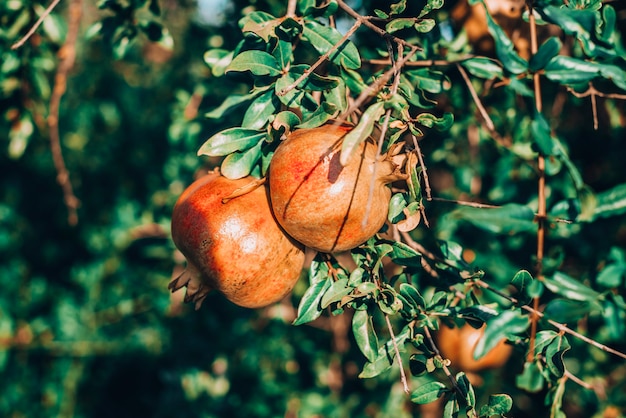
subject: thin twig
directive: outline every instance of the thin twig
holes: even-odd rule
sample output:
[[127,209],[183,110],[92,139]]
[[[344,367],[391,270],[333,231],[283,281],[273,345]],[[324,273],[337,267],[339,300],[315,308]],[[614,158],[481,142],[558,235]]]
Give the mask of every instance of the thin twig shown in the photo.
[[394,42],[407,48],[421,50],[422,48],[412,44],[406,41],[391,34],[377,26],[371,22],[372,16],[363,16],[354,10],[349,6],[342,0],[338,0],[337,3],[344,11],[355,19],[362,22],[365,26],[369,28],[384,38],[390,39],[394,41]]
[[391,322],[388,315],[384,314],[385,319],[394,349],[397,360],[398,358],[398,363],[400,372],[401,380],[405,393],[410,394],[411,392],[403,365],[399,349],[395,336]]
[[418,142],[417,137],[413,134],[411,134],[414,147],[417,153],[418,160],[422,169],[422,174],[424,181],[424,186],[427,200],[430,201],[432,200],[431,189],[428,175],[426,165],[425,165],[421,149]]
[[509,301],[537,318],[545,319],[549,324],[558,329],[558,330],[571,335],[601,350],[612,354],[624,359],[626,359],[626,354],[609,347],[573,330],[565,325],[550,319],[546,318],[544,313],[533,308],[527,305],[522,304],[519,300],[492,287],[487,283],[479,279],[478,279],[473,282],[482,288],[488,290]]
[[277,92],[277,96],[284,96],[299,85],[303,81],[318,67],[336,50],[347,41],[350,36],[360,27],[362,21],[357,20],[341,39],[340,41],[335,44],[325,53],[313,64],[309,68],[304,71],[302,75],[297,78],[293,83]]
[[39,18],[27,33],[21,39],[14,43],[11,47],[12,50],[15,50],[21,47],[36,31],[46,18],[58,4],[61,0],[53,0],[49,6],[47,7]]
[[477,93],[472,84],[467,73],[463,67],[457,62],[456,66],[459,72],[463,78],[478,109],[486,124],[489,131],[495,131],[495,126],[493,122],[485,108],[479,98]]
[[47,120],[49,129],[50,140],[50,144],[53,160],[57,173],[57,180],[63,191],[64,199],[68,212],[68,223],[73,226],[78,223],[78,218],[77,209],[79,205],[79,201],[75,195],[71,183],[69,173],[66,167],[63,156],[60,142],[59,125],[59,112],[61,99],[65,92],[67,87],[67,76],[74,64],[76,55],[76,42],[78,37],[79,25],[82,13],[82,0],[72,0],[69,7],[68,30],[66,41],[58,53],[60,60],[55,77],[55,81],[51,95],[49,113]]

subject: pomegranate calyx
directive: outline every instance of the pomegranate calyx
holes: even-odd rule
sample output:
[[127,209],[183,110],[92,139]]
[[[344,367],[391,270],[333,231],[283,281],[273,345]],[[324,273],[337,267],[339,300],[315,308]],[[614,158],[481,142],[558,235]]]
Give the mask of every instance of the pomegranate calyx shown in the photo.
[[203,302],[212,289],[201,280],[199,276],[200,274],[196,268],[191,264],[189,262],[187,268],[179,275],[170,281],[168,288],[172,293],[185,287],[186,291],[184,299],[185,303],[193,302],[195,310],[198,310],[201,306]]

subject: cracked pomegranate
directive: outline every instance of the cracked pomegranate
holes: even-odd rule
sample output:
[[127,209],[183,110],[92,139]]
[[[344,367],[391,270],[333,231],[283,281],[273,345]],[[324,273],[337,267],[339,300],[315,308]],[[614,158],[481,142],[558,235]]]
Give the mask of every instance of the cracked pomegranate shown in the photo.
[[231,197],[235,191],[256,181],[250,177],[233,181],[216,173],[210,173],[191,184],[179,198],[173,210],[171,230],[174,243],[187,259],[187,269],[169,284],[169,288],[174,291],[187,286],[185,301],[195,303],[197,310],[209,292],[214,289],[223,294],[228,300],[242,307],[259,308],[275,303],[289,294],[299,277],[304,261],[304,253],[301,247],[283,232],[275,221],[269,206],[266,186],[260,186],[247,193],[228,199],[225,204],[222,199]]
[[[340,160],[342,139],[353,127],[342,125],[327,125],[318,128],[297,130],[292,133],[277,148],[270,164],[269,175],[270,200],[276,219],[288,234],[298,241],[313,249],[323,252],[337,252],[351,249],[361,244],[377,233],[386,221],[391,191],[387,184],[404,177],[396,173],[396,165],[386,158],[376,162],[376,144],[370,140],[363,142],[348,163],[342,167]],[[371,180],[375,178],[373,193],[369,200]]]

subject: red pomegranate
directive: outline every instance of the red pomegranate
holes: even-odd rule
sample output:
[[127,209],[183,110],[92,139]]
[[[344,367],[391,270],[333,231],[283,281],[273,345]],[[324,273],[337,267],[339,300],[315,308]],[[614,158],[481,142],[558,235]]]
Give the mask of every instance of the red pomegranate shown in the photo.
[[194,302],[197,310],[211,289],[222,293],[228,300],[242,307],[259,308],[275,303],[289,294],[299,277],[304,261],[304,253],[301,247],[283,232],[276,222],[270,209],[265,186],[258,187],[240,196],[222,201],[241,188],[249,185],[256,180],[250,177],[232,180],[215,173],[210,173],[191,184],[180,196],[173,210],[171,229],[174,243],[187,259],[187,269],[169,284],[169,289],[174,291],[187,286],[185,302]]
[[[337,252],[351,249],[361,244],[378,232],[386,221],[391,191],[387,184],[404,177],[398,173],[396,165],[389,159],[382,158],[376,162],[376,144],[370,139],[363,142],[345,166],[340,163],[342,139],[353,127],[329,124],[318,128],[293,131],[277,148],[270,164],[268,179],[272,209],[278,222],[290,236],[309,247],[322,252]],[[369,195],[372,178],[375,179],[371,199]]]

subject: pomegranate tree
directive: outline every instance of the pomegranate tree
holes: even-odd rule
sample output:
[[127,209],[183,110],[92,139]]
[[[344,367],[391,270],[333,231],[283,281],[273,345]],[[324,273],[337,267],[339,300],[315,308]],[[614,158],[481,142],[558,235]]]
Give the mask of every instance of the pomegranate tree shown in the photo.
[[402,177],[399,173],[395,164],[389,159],[376,160],[376,144],[370,139],[362,142],[350,160],[343,166],[340,160],[342,138],[351,130],[352,126],[328,124],[317,128],[297,130],[293,132],[277,147],[269,168],[269,185],[272,208],[278,222],[290,236],[310,248],[323,252],[337,252],[351,249],[361,244],[378,232],[386,221],[391,191],[388,184]]
[[194,302],[197,310],[211,289],[219,291],[230,301],[242,307],[259,308],[275,303],[289,294],[299,277],[304,261],[304,253],[300,245],[284,234],[272,215],[268,202],[266,187],[259,187],[235,197],[237,191],[255,181],[252,177],[235,180],[228,179],[216,173],[210,173],[193,182],[180,196],[173,210],[171,226],[173,241],[187,259],[187,269],[169,284],[169,288],[174,291],[187,286],[185,302]]

